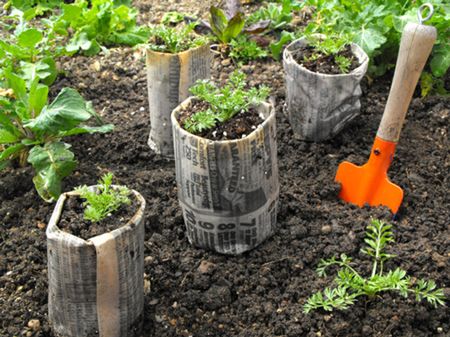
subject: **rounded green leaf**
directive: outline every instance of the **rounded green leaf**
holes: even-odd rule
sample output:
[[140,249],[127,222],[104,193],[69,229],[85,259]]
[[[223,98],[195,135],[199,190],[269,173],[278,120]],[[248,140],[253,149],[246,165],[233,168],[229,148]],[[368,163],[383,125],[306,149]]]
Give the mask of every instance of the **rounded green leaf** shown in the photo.
[[41,31],[40,31],[36,29],[33,28],[25,30],[19,34],[18,39],[18,44],[23,47],[29,48],[33,48],[43,39],[43,35]]

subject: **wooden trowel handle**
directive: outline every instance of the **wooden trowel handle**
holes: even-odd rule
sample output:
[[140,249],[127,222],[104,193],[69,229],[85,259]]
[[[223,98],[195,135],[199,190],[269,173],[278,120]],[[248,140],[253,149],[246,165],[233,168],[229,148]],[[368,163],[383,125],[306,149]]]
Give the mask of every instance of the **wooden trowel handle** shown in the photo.
[[402,34],[399,52],[393,80],[383,116],[376,136],[386,141],[398,142],[402,126],[415,88],[424,66],[435,42],[437,33],[434,27],[421,24],[407,23]]

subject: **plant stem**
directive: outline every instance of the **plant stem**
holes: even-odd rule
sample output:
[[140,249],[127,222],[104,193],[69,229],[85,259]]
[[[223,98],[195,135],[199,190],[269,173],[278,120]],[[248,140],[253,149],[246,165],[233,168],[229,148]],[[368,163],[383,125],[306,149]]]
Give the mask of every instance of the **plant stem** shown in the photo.
[[380,252],[381,239],[381,236],[382,232],[380,227],[377,231],[377,235],[376,244],[374,262],[371,277],[374,277],[376,274],[379,258]]

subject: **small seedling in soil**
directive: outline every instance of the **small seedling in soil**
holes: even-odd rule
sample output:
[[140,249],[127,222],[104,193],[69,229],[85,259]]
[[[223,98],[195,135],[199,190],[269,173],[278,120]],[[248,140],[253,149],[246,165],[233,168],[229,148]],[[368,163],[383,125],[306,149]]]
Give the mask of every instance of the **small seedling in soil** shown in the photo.
[[266,100],[269,94],[269,88],[265,86],[258,88],[245,89],[246,84],[245,81],[246,77],[244,73],[235,70],[230,76],[228,83],[220,89],[209,80],[202,80],[197,82],[190,90],[192,94],[202,101],[206,102],[209,107],[205,110],[199,111],[184,120],[182,124],[184,129],[194,134],[214,128],[217,124],[226,122],[239,113],[245,114],[251,105],[256,105]]
[[182,24],[175,27],[168,26],[164,24],[157,25],[150,28],[150,38],[147,47],[154,51],[160,52],[177,53],[201,46],[208,42],[206,37],[195,34],[194,29],[197,23],[191,23],[186,25]]
[[230,42],[231,52],[230,50],[229,56],[239,62],[247,63],[251,60],[255,60],[261,58],[267,57],[267,51],[263,49],[253,40],[248,39],[245,35],[240,35],[235,39]]
[[308,45],[297,51],[294,55],[297,63],[312,71],[329,74],[344,74],[348,73],[359,66],[359,62],[352,52],[348,39],[344,36],[338,36],[330,35],[325,37],[309,35],[311,36],[307,36]]
[[334,309],[346,309],[351,305],[355,303],[358,297],[365,296],[372,298],[382,292],[389,291],[398,291],[403,297],[407,297],[409,293],[414,294],[417,301],[425,299],[434,306],[445,305],[445,297],[442,289],[437,289],[434,280],[419,280],[414,284],[404,270],[397,268],[392,271],[384,272],[383,268],[386,261],[395,256],[386,252],[386,248],[389,243],[394,241],[391,225],[387,224],[382,221],[373,219],[367,228],[365,242],[368,246],[360,251],[373,259],[372,272],[369,278],[362,277],[352,266],[351,259],[342,253],[339,260],[334,257],[327,260],[321,260],[317,269],[318,275],[322,277],[326,276],[326,269],[334,265],[341,267],[338,271],[335,281],[337,287],[331,288],[327,288],[322,292],[318,292],[314,294],[308,299],[303,308],[304,312],[307,313],[320,308],[330,312]]
[[104,219],[123,205],[130,205],[131,203],[129,196],[131,192],[126,186],[112,186],[112,182],[113,176],[111,172],[103,176],[98,182],[97,190],[90,189],[86,186],[81,186],[74,190],[79,194],[81,198],[86,200],[82,205],[86,207],[84,213],[84,219],[93,222],[98,222]]
[[183,21],[185,16],[185,14],[176,11],[172,11],[164,14],[161,20],[161,24],[166,25],[175,25]]

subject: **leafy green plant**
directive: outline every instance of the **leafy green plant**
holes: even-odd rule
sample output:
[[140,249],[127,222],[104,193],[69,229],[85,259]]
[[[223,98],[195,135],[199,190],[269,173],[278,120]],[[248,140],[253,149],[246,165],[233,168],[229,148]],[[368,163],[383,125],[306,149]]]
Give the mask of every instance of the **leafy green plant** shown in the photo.
[[186,25],[180,25],[176,27],[172,27],[162,24],[154,26],[150,28],[150,34],[151,36],[147,45],[149,49],[160,52],[178,53],[186,50],[198,47],[208,42],[206,37],[195,34],[194,29],[197,23],[191,23]]
[[[349,34],[351,40],[363,48],[371,60],[369,70],[372,75],[381,75],[388,69],[394,66],[398,50],[399,43],[404,25],[408,22],[417,22],[417,8],[426,1],[399,1],[363,0],[356,2],[352,2],[341,0],[306,0],[301,6],[315,8],[310,21],[305,29],[305,33],[322,33],[327,35],[331,32],[340,32]],[[448,1],[436,0],[433,4],[435,11],[433,17],[425,24],[435,26],[438,32],[438,37],[431,56],[429,64],[432,74],[437,77],[441,77],[447,72],[450,65],[450,45],[448,41],[450,26],[450,5]]]
[[5,74],[7,87],[0,89],[0,169],[4,168],[13,161],[17,161],[22,167],[28,162],[35,168],[35,174],[33,181],[36,189],[42,198],[47,201],[53,201],[61,194],[61,180],[72,173],[76,165],[74,155],[70,150],[70,145],[61,141],[63,137],[84,133],[107,132],[112,131],[113,125],[89,126],[81,124],[93,117],[100,123],[100,118],[95,112],[90,102],[86,102],[75,90],[65,87],[49,105],[47,102],[49,87],[39,82],[39,76],[28,82],[23,78],[7,69]]
[[243,113],[247,112],[250,106],[258,104],[265,100],[269,94],[269,88],[264,86],[257,88],[254,87],[248,90],[245,90],[246,83],[245,82],[246,77],[244,73],[235,70],[230,76],[228,83],[220,89],[209,80],[202,80],[197,82],[190,90],[192,94],[202,101],[208,102],[209,106],[207,110],[196,112],[184,121],[183,128],[194,134],[209,130],[215,127],[219,123],[224,123],[239,113]]
[[293,18],[293,13],[301,8],[300,2],[295,1],[291,0],[282,0],[281,3],[275,3],[271,2],[261,7],[250,15],[247,20],[247,23],[254,24],[261,21],[270,20],[269,28],[273,30],[282,29],[287,27],[291,22]]
[[6,11],[7,10],[12,7],[20,10],[26,12],[27,16],[32,17],[42,15],[47,12],[51,11],[61,3],[61,0],[8,0],[3,7]]
[[36,77],[40,77],[40,81],[48,85],[52,84],[56,78],[58,73],[55,60],[58,56],[65,55],[65,50],[61,42],[62,38],[58,34],[58,27],[54,25],[47,25],[43,19],[44,28],[38,28],[30,27],[25,17],[25,13],[15,8],[8,17],[0,20],[3,24],[7,19],[12,23],[6,24],[8,33],[6,37],[0,41],[0,83],[5,81],[4,73],[8,69],[18,74],[29,82]]
[[258,46],[258,45],[255,41],[248,39],[246,36],[242,35],[235,39],[230,42],[231,52],[230,50],[229,56],[237,61],[246,63],[251,60],[267,57],[268,54],[267,51]]
[[236,38],[242,31],[244,27],[245,23],[245,19],[243,13],[237,10],[233,13],[231,13],[227,16],[225,12],[221,9],[215,6],[211,6],[210,11],[210,17],[209,21],[210,27],[213,33],[221,43],[225,44],[229,43],[232,39]]
[[165,25],[172,24],[177,24],[183,21],[185,16],[184,14],[179,12],[173,11],[172,11],[164,14],[161,20],[161,24]]
[[86,207],[84,211],[84,219],[93,222],[98,222],[104,219],[112,213],[116,211],[123,205],[130,205],[131,201],[129,197],[132,192],[125,186],[112,186],[113,174],[111,173],[106,173],[98,182],[98,184],[95,189],[90,188],[85,185],[75,189],[75,192],[79,194],[81,198],[86,200],[82,203]]
[[198,21],[196,31],[202,34],[210,34],[223,45],[227,45],[231,41],[241,34],[257,34],[266,30],[270,23],[270,20],[262,20],[246,26],[246,20],[244,12],[241,9],[241,5],[239,0],[226,0],[224,3],[224,9],[214,6],[210,6],[210,14],[209,21],[201,20],[197,20],[190,18],[188,19]]
[[147,27],[136,25],[137,10],[128,6],[131,1],[107,0],[79,0],[72,4],[61,4],[62,15],[59,20],[65,24],[67,28],[74,32],[65,49],[70,53],[81,52],[86,55],[94,55],[101,51],[101,48],[118,45],[124,45],[133,46],[146,42],[149,36],[149,31]]
[[355,303],[360,296],[367,296],[370,298],[382,292],[389,291],[398,291],[403,297],[407,297],[410,293],[414,294],[417,301],[424,299],[434,306],[441,305],[445,305],[445,297],[442,289],[437,289],[434,280],[419,280],[414,284],[404,270],[397,268],[384,273],[384,263],[388,260],[394,257],[394,255],[387,253],[386,249],[389,243],[394,242],[392,230],[392,226],[381,221],[373,219],[367,227],[365,242],[367,246],[361,250],[364,254],[372,258],[372,272],[370,277],[366,278],[360,275],[352,266],[352,259],[342,253],[340,259],[332,258],[325,260],[321,260],[317,269],[318,275],[322,277],[326,276],[326,269],[332,266],[340,266],[335,279],[336,287],[332,288],[326,287],[323,292],[318,292],[314,294],[308,299],[303,308],[305,313],[307,313],[320,308],[330,312],[334,309],[346,309],[351,305]]

